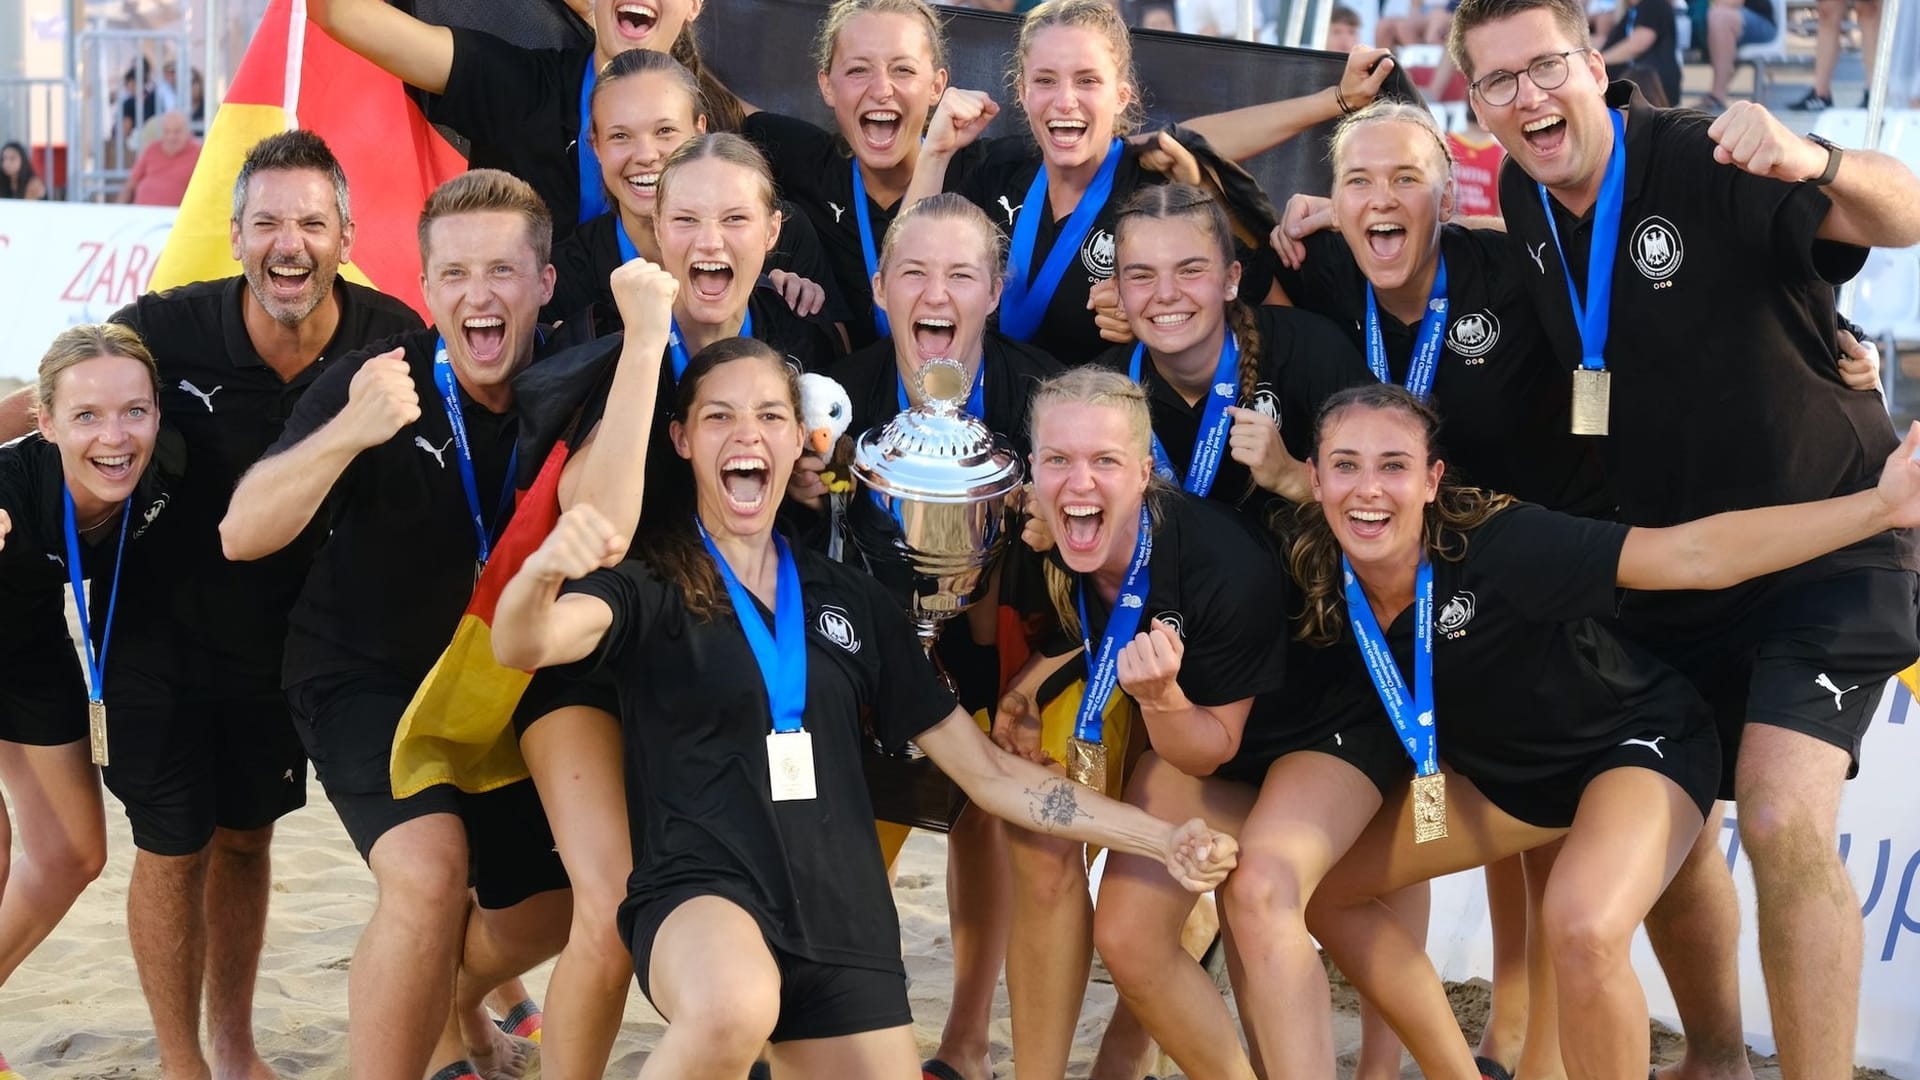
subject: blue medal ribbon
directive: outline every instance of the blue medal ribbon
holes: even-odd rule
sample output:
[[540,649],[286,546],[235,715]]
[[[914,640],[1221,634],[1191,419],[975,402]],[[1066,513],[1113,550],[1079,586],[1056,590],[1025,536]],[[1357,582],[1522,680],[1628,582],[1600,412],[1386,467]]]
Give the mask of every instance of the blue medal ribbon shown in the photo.
[[[482,568],[490,558],[493,530],[482,511],[471,449],[460,401],[457,380],[443,339],[437,340],[434,358],[434,376],[452,433],[463,487],[476,533],[478,563]],[[517,444],[508,460],[502,492],[494,514],[496,524],[511,504],[517,463]]]
[[130,520],[133,515],[131,504],[121,507],[122,525],[116,550],[113,578],[101,641],[96,652],[90,633],[89,609],[85,597],[74,502],[70,489],[63,488],[63,524],[68,575],[85,649],[89,682],[89,702],[96,704],[103,702],[104,674],[117,600],[121,563]]
[[[672,360],[675,384],[681,379],[690,363],[690,357],[686,350],[676,317],[670,322],[669,347]],[[736,336],[744,338],[753,338],[753,321],[750,308],[744,314],[741,328]]]
[[772,632],[761,617],[751,594],[741,583],[696,515],[695,524],[706,549],[716,564],[746,640],[754,656],[766,690],[774,732],[783,733],[803,731],[803,716],[807,694],[807,667],[804,605],[796,563],[790,548],[776,531],[771,537],[778,556],[774,621]]
[[1094,178],[1060,232],[1037,275],[1029,276],[1040,223],[1047,212],[1048,175],[1044,162],[1037,171],[1015,225],[1008,255],[1008,271],[1000,307],[1000,330],[1008,336],[1023,342],[1030,340],[1038,330],[1058,286],[1112,193],[1116,171],[1123,152],[1123,140],[1115,138]]
[[[878,260],[876,244],[868,207],[868,198],[860,165],[857,158],[851,161],[853,201],[864,263],[869,282],[878,272]],[[891,336],[890,324],[886,313],[875,303],[873,309],[875,325],[879,337],[886,338]]]
[[[1203,497],[1209,494],[1226,453],[1232,422],[1224,410],[1236,400],[1239,350],[1235,335],[1230,330],[1226,332],[1215,376],[1204,403],[1199,429],[1183,484],[1184,490]],[[1151,436],[1151,447],[1156,473],[1170,481],[1178,480],[1169,458],[1157,433]],[[1130,375],[1134,382],[1141,383],[1145,345],[1140,342],[1131,355]]]
[[[1449,304],[1447,272],[1444,255],[1438,261],[1433,284],[1410,362],[1405,388],[1423,403],[1428,401],[1437,372]],[[1384,383],[1392,383],[1374,289],[1370,282],[1367,286],[1367,316],[1366,329],[1368,366],[1377,379]]]
[[[985,362],[983,356],[977,369],[969,395],[965,411],[976,419],[985,422],[984,401],[984,370]],[[901,412],[907,411],[911,406],[909,394],[896,365],[896,383],[898,407]]]
[[1349,620],[1373,684],[1419,776],[1429,776],[1439,771],[1433,676],[1433,575],[1431,563],[1423,558],[1417,574],[1415,605],[1415,685],[1411,696],[1364,592],[1343,554],[1344,589]]
[[579,212],[577,224],[583,224],[609,211],[610,203],[604,187],[598,160],[590,141],[592,128],[591,107],[592,92],[597,81],[597,54],[589,55],[580,90],[580,125],[575,143],[579,178]]
[[1085,598],[1084,575],[1075,592],[1089,669],[1075,724],[1074,737],[1084,742],[1100,742],[1103,737],[1103,714],[1106,702],[1118,685],[1117,660],[1119,651],[1132,640],[1138,630],[1150,584],[1148,568],[1152,549],[1151,519],[1144,502],[1140,511],[1139,529],[1132,560],[1101,638],[1099,652],[1094,652]]
[[1547,188],[1544,184],[1537,185],[1550,232],[1565,273],[1570,301],[1581,339],[1582,367],[1590,371],[1605,370],[1604,354],[1609,332],[1613,268],[1616,259],[1624,201],[1626,150],[1624,143],[1624,118],[1620,111],[1610,110],[1615,138],[1594,210],[1595,216],[1588,261],[1587,294],[1585,304],[1568,267]]

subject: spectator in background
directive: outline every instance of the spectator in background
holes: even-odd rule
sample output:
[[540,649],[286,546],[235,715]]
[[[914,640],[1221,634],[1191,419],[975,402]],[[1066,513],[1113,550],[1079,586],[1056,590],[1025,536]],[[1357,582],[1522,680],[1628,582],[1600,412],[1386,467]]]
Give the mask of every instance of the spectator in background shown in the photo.
[[1325,48],[1331,52],[1348,53],[1361,46],[1360,38],[1361,18],[1355,10],[1342,4],[1336,4],[1331,12]]
[[26,149],[19,141],[9,141],[0,146],[0,198],[43,200],[47,197],[46,187],[36,174]]
[[1706,14],[1707,52],[1712,68],[1712,88],[1699,105],[1703,110],[1717,114],[1726,110],[1732,76],[1739,46],[1772,40],[1775,33],[1772,0],[1713,0]]
[[122,202],[158,206],[179,206],[200,153],[201,143],[191,135],[186,117],[177,111],[165,113],[160,119],[160,136],[141,151],[120,197]]
[[1622,0],[1623,8],[1617,10],[1619,18],[1612,20],[1610,32],[1595,39],[1610,80],[1629,79],[1636,83],[1650,103],[1658,107],[1670,106],[1679,100],[1681,78],[1676,40],[1676,15],[1671,0]]
[[1169,0],[1148,0],[1136,8],[1137,24],[1138,28],[1165,31],[1178,31],[1178,26],[1173,3]]
[[1448,131],[1445,139],[1448,152],[1454,163],[1455,211],[1456,216],[1491,217],[1500,215],[1498,177],[1505,150],[1479,121],[1469,100],[1465,113],[1465,126],[1460,130]]
[[1175,0],[1178,28],[1183,33],[1228,38],[1240,37],[1239,15],[1240,7],[1238,0]]
[[[1850,0],[1817,0],[1817,27],[1813,85],[1805,97],[1789,106],[1793,110],[1815,112],[1834,107],[1832,81],[1840,51],[1842,27]],[[1861,31],[1862,55],[1867,85],[1872,85],[1881,23],[1881,0],[1852,0],[1851,5]],[[1867,92],[1863,91],[1860,107],[1867,107]]]

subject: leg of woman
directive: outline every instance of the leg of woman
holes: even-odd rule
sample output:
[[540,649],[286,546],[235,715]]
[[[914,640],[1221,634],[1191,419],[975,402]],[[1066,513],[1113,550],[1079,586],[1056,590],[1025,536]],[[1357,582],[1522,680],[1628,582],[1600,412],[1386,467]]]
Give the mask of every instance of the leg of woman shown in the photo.
[[1492,938],[1493,963],[1491,1000],[1487,1019],[1475,1053],[1512,1072],[1517,1066],[1528,1029],[1530,984],[1528,976],[1529,905],[1525,871],[1521,856],[1496,861],[1483,868]]
[[1330,992],[1322,963],[1306,928],[1303,912],[1319,881],[1365,827],[1380,802],[1379,792],[1360,770],[1330,755],[1302,750],[1273,762],[1242,833],[1239,865],[1221,891],[1223,915],[1233,930],[1239,977],[1235,984],[1242,1023],[1260,1050],[1265,1075],[1272,1078],[1334,1075],[1335,1061],[1331,1031]]
[[1016,827],[1007,830],[1012,871],[1013,915],[1010,926],[1006,973],[1012,1016],[1015,1074],[1033,1077],[1056,1077],[1064,1075],[1090,971],[1092,912],[1086,877],[1084,844],[1053,839]]
[[[730,901],[705,895],[680,904],[667,917],[656,934],[648,964],[651,1000],[669,1025],[640,1070],[641,1080],[738,1080],[748,1072],[777,1023],[780,1011],[781,975],[755,918]],[[905,1067],[890,1074],[897,1077],[912,1076],[911,1048]]]
[[[1363,998],[1360,1004],[1361,1042],[1353,1080],[1396,1080],[1401,1074],[1405,1049],[1385,1017]],[[1380,899],[1396,917],[1409,936],[1424,946],[1427,939],[1431,906],[1431,891],[1427,882],[1419,882]]]
[[849,1080],[853,1078],[891,1078],[910,1077],[917,1074],[916,1046],[910,1026],[902,1026],[829,1038],[792,1040],[772,1044],[769,1064],[772,1074],[785,1080]]
[[549,982],[541,1046],[542,1074],[555,1080],[603,1075],[622,1017],[632,974],[632,957],[618,936],[615,921],[632,866],[622,767],[622,746],[618,719],[596,708],[573,706],[556,710],[527,727],[520,744],[543,803],[573,891],[571,926]]
[[949,832],[947,881],[950,929],[954,959],[954,986],[947,1019],[934,1057],[958,1070],[966,1080],[990,1080],[989,1037],[993,998],[1007,953],[1011,899],[1006,830],[1000,820],[969,804]]
[[1516,1075],[1531,1080],[1562,1080],[1566,1074],[1560,1046],[1558,998],[1550,950],[1546,941],[1541,914],[1547,885],[1563,840],[1558,840],[1521,854],[1527,909],[1527,1004],[1526,1023]]
[[1686,793],[1668,777],[1640,767],[1609,769],[1589,782],[1547,888],[1542,914],[1560,997],[1572,1006],[1561,1013],[1560,1024],[1568,1074],[1575,1079],[1636,1076],[1649,1056],[1647,1005],[1629,958],[1632,935],[1688,853],[1704,820]]
[[[1250,1079],[1252,1068],[1240,1047],[1231,1016],[1208,975],[1181,946],[1181,928],[1196,900],[1157,863],[1135,856],[1109,853],[1094,925],[1095,943],[1122,999],[1153,1038],[1192,1080]],[[1183,821],[1198,815],[1220,831],[1240,832],[1256,794],[1246,785],[1192,778],[1148,752],[1136,763],[1127,788],[1127,801],[1169,821]]]
[[1433,1080],[1475,1080],[1479,1073],[1422,943],[1412,936],[1380,898],[1407,885],[1492,861],[1551,840],[1560,832],[1527,825],[1497,809],[1467,779],[1447,773],[1449,836],[1416,845],[1409,789],[1403,788],[1390,795],[1338,864],[1329,871],[1307,907],[1307,925],[1333,961],[1363,995],[1382,1011],[1413,1055],[1423,1074]]
[[0,741],[0,786],[4,784],[18,830],[17,852],[0,899],[0,985],[4,983],[36,946],[48,936],[88,884],[100,875],[106,859],[105,821],[98,772],[90,763],[84,739],[59,746],[31,746]]

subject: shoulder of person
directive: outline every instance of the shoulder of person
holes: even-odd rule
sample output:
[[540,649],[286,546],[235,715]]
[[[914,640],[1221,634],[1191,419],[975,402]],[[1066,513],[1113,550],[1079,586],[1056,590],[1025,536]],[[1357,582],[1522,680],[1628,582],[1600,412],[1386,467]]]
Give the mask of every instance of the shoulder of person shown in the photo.
[[804,119],[768,110],[761,110],[746,116],[741,129],[742,134],[763,147],[768,153],[778,155],[796,155],[829,152],[835,149],[837,134]]
[[[220,333],[226,304],[230,298],[230,290],[245,288],[244,277],[233,277],[195,282],[141,295],[109,317],[109,321],[132,328],[145,339],[183,333]],[[156,346],[156,341],[148,340],[150,349]]]
[[1271,355],[1275,346],[1290,341],[1295,349],[1322,349],[1336,351],[1342,355],[1358,353],[1349,338],[1334,320],[1320,313],[1296,306],[1272,304],[1261,304],[1256,307],[1256,320],[1262,339],[1263,348]]
[[[1004,364],[1010,373],[1038,380],[1063,372],[1067,367],[1050,353],[1036,346],[1009,338],[995,331],[988,331],[983,340],[984,350],[989,357]],[[1125,347],[1115,346],[1117,350]]]
[[351,304],[362,312],[369,332],[384,338],[420,330],[425,324],[418,312],[399,298],[373,287],[338,278],[334,287],[341,290]]

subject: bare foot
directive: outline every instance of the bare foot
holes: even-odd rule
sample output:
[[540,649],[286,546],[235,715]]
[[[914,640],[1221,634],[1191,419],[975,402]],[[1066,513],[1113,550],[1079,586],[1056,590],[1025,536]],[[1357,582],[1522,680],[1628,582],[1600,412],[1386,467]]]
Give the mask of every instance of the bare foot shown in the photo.
[[278,1074],[256,1053],[251,1053],[244,1057],[232,1061],[217,1060],[212,1075],[214,1080],[280,1080]]
[[506,1034],[488,1023],[485,1046],[467,1045],[466,1053],[482,1080],[520,1080],[538,1054],[538,1045],[528,1040]]

